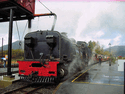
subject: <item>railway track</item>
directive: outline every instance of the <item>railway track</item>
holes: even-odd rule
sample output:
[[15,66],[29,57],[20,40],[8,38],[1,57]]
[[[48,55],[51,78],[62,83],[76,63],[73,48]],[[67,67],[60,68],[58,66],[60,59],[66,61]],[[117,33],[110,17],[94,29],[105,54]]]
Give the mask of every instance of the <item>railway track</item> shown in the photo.
[[37,86],[33,84],[29,84],[29,85],[18,88],[14,90],[3,93],[1,94],[34,94],[35,91],[35,94],[37,93],[38,94],[42,94],[36,90],[38,90],[44,87],[45,85],[46,84],[41,85],[37,85]]

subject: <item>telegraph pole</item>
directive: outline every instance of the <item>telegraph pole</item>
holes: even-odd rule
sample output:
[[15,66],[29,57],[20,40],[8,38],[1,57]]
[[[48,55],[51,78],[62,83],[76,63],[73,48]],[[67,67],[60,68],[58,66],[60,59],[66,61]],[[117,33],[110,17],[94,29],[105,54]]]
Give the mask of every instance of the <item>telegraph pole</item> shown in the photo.
[[109,49],[110,55],[109,66],[111,66],[111,43],[109,43]]
[[12,74],[11,71],[11,63],[12,49],[12,36],[13,22],[13,9],[10,9],[10,17],[9,28],[9,32],[8,45],[8,62],[7,75],[11,75]]
[[2,39],[2,58],[3,56],[3,37]]

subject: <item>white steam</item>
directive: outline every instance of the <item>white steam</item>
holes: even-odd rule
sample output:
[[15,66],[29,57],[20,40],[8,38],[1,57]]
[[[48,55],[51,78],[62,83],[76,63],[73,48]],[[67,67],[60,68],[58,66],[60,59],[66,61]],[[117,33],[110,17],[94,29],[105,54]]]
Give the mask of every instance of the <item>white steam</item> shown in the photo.
[[69,75],[73,74],[83,69],[84,69],[85,65],[83,64],[85,63],[80,60],[81,59],[75,58],[70,64],[68,68],[68,71]]
[[95,45],[95,47],[93,49],[91,58],[88,63],[88,65],[90,65],[96,62],[95,57],[95,53],[94,55],[95,51],[95,50],[98,46],[99,45]]
[[[84,62],[80,60],[81,59],[76,57],[70,64],[68,68],[68,75],[71,75],[75,73],[84,69],[85,67],[85,63]],[[91,59],[89,60],[88,65],[90,65],[94,63],[96,63],[95,54],[94,55],[93,53],[95,53],[95,49],[99,46],[97,45],[93,48]]]

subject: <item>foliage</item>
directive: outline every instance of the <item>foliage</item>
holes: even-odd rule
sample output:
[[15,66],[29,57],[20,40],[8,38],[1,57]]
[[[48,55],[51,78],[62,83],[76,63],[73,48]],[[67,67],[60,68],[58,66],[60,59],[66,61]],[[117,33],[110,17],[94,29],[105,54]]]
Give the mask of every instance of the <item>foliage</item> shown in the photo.
[[92,52],[96,46],[95,53],[104,55],[109,56],[110,54],[110,52],[108,51],[104,51],[103,49],[104,45],[102,46],[100,46],[98,40],[97,42],[93,41],[90,40],[88,43],[91,50]]
[[92,42],[91,41],[90,39],[88,47],[92,50],[90,51],[92,51],[94,47]]
[[122,59],[125,59],[125,57],[122,57]]
[[19,58],[21,59],[16,59],[16,61],[23,61],[24,59],[24,57]]
[[103,54],[109,56],[110,55],[109,51],[104,51]]
[[124,57],[117,57],[118,59],[122,59]]
[[[12,49],[12,59],[22,59],[20,58],[24,57],[24,51],[20,49],[15,49],[17,50]],[[8,50],[4,51],[3,52],[3,56],[8,55]],[[2,58],[2,50],[0,53],[0,54]]]
[[17,50],[12,49],[12,58],[22,58],[24,54],[24,53],[25,52],[20,49],[15,49]]
[[125,55],[124,57],[121,56],[120,58],[119,56],[116,58],[121,59],[125,59]]
[[116,59],[115,57],[111,56],[111,59],[112,63],[115,63]]

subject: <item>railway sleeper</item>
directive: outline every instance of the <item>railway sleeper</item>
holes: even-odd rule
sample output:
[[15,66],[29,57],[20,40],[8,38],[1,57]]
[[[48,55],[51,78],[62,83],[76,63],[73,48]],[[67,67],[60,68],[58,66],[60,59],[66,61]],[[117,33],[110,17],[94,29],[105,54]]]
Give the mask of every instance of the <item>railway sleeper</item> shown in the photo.
[[35,76],[31,78],[30,78],[27,76],[22,76],[21,75],[20,80],[34,83],[54,83],[55,79],[57,78],[55,77],[45,77],[39,76]]

